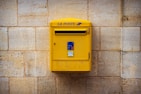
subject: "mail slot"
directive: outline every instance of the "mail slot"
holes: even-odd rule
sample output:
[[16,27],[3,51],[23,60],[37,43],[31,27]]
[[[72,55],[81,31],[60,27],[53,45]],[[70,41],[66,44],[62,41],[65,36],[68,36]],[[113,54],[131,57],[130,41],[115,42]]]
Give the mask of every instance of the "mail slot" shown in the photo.
[[53,71],[90,71],[91,69],[91,45],[92,33],[91,28],[91,24],[89,21],[85,20],[71,18],[67,18],[65,19],[55,20],[50,23],[50,70]]

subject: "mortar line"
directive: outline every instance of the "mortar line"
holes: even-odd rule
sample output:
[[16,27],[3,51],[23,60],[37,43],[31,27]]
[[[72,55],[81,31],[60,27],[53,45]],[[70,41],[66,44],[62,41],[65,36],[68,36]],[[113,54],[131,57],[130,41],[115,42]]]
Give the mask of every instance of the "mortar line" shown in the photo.
[[141,50],[141,26],[140,28],[140,52]]
[[8,92],[10,94],[10,77],[6,77],[8,78],[8,89],[9,87]]
[[120,23],[121,25],[119,26],[123,27],[123,8],[124,2],[123,4],[124,0],[120,0],[120,14],[121,18]]
[[89,0],[87,0],[87,20],[89,20]]
[[101,51],[101,27],[99,27],[99,51]]
[[16,0],[17,6],[17,27],[19,25],[18,20],[19,19],[18,12],[18,0]]
[[48,0],[46,0],[46,4],[47,12],[48,16],[47,14],[47,26],[49,26],[49,21],[48,23],[49,18],[48,20],[49,15],[49,11],[48,4]]
[[36,33],[37,29],[36,27],[34,28],[35,32],[35,39],[34,37],[35,41],[34,48],[35,46],[35,52],[37,50],[36,43],[37,45],[36,35],[37,31]]
[[8,48],[7,46],[7,51],[11,50],[9,48],[9,42],[10,44],[9,39],[9,27],[7,27],[7,41],[8,43],[7,44]]

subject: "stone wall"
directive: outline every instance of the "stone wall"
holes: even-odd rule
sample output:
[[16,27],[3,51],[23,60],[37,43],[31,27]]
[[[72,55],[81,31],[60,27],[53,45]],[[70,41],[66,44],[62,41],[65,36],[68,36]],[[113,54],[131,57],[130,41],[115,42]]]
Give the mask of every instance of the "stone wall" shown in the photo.
[[[140,34],[141,30],[141,0],[0,0],[0,94],[141,94],[141,38]],[[54,19],[65,18],[68,17],[77,18],[89,20],[93,23],[93,45],[92,49],[93,53],[92,64],[92,71],[88,73],[54,73],[50,72],[48,67],[49,59],[49,22]]]

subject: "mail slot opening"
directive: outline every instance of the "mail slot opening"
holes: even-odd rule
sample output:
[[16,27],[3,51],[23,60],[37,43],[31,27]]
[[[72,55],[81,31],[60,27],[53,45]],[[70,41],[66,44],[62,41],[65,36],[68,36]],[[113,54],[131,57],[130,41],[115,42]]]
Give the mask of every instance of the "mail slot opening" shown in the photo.
[[55,31],[55,33],[86,33],[86,31]]
[[55,35],[86,35],[86,32],[88,31],[55,31]]

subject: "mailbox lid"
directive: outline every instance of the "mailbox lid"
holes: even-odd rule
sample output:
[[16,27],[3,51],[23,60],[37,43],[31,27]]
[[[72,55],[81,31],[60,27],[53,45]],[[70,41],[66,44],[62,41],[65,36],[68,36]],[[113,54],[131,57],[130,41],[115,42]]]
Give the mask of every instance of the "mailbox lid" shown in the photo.
[[86,20],[79,19],[73,18],[62,18],[64,19],[55,20],[51,21],[50,26],[58,26],[62,27],[63,25],[63,27],[70,26],[74,26],[72,27],[76,26],[80,26],[78,27],[85,26],[91,26],[91,22]]
[[[91,33],[89,28],[80,28],[82,29],[75,28],[71,29],[73,28],[62,29],[58,28],[59,29],[55,28],[53,31],[52,35],[53,43],[52,47],[53,49],[53,54],[52,52],[53,56],[53,60],[89,60],[90,56],[91,48]],[[68,43],[73,43],[73,50],[69,50],[68,47]],[[73,55],[69,56],[69,51],[71,55],[71,51]],[[59,34],[55,32],[58,31],[59,31]]]

